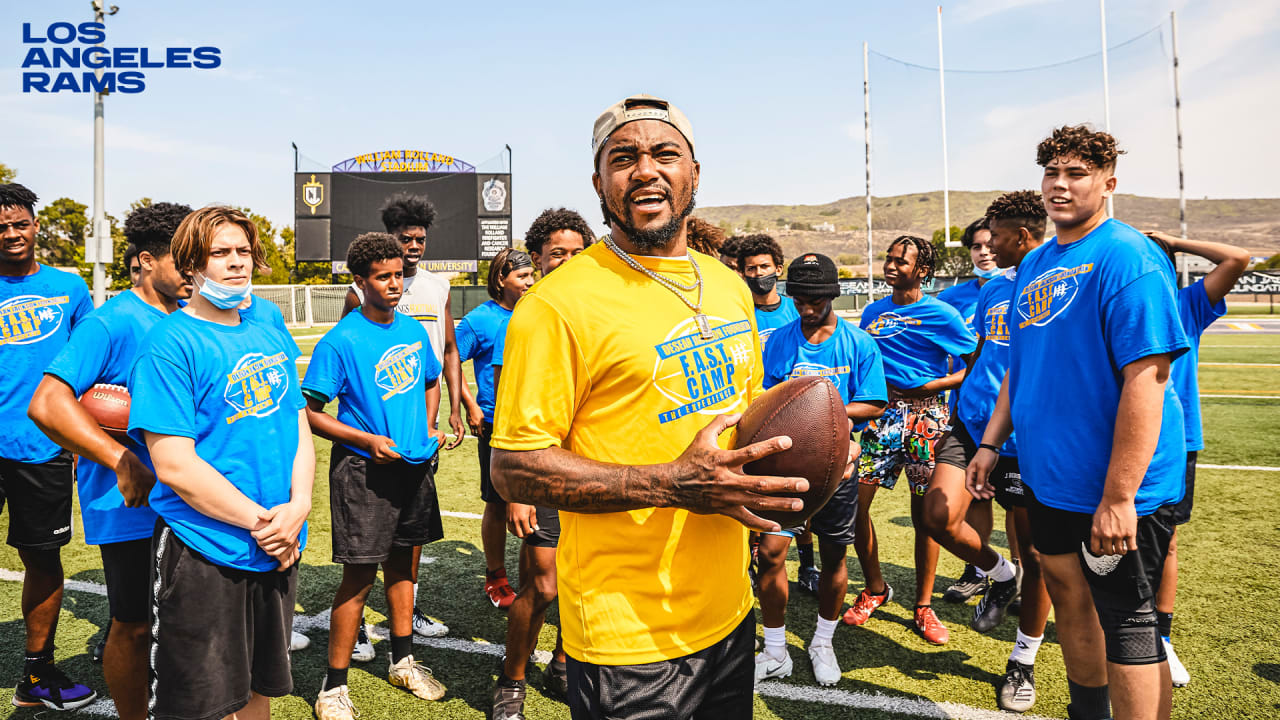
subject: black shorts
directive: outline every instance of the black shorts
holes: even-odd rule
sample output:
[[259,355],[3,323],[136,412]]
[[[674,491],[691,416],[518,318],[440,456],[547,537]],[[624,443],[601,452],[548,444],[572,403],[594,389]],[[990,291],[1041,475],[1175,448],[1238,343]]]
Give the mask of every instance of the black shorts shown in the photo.
[[330,485],[333,561],[340,564],[375,564],[388,560],[393,548],[408,548],[436,541],[443,537],[442,519],[429,461],[416,464],[399,461],[383,464],[375,463],[336,442],[331,450]]
[[178,720],[212,720],[232,714],[247,705],[253,692],[268,697],[280,697],[292,692],[290,646],[298,565],[286,571],[249,572],[216,565],[183,544],[167,525],[159,520],[153,540],[151,682],[151,718]]
[[487,503],[491,502],[502,503],[506,502],[492,485],[490,468],[491,460],[491,450],[490,441],[493,430],[493,424],[486,420],[483,425],[481,434],[477,436],[479,466],[480,470],[480,491],[481,499]]
[[1195,479],[1198,451],[1188,451],[1187,456],[1185,480],[1185,492],[1182,500],[1172,506],[1173,510],[1173,521],[1175,525],[1181,525],[1190,521],[1193,507]]
[[[1020,468],[1016,457],[1000,455],[988,481],[995,490],[995,499],[1006,511],[1014,507],[1026,507],[1026,492],[1021,480]],[[951,430],[937,442],[935,450],[936,461],[965,470],[976,454],[978,446],[961,421],[952,424]]]
[[49,550],[59,548],[70,542],[72,535],[72,501],[75,472],[71,453],[64,451],[45,463],[26,463],[0,458],[0,511],[7,498],[10,510],[7,544],[21,550]]
[[752,611],[728,636],[706,649],[684,657],[640,665],[605,666],[590,664],[568,657],[568,702],[572,720],[616,720],[662,718],[685,720],[746,720],[752,717],[754,700],[754,661],[755,619]]
[[540,547],[553,548],[557,547],[561,530],[558,510],[535,506],[537,523],[539,529],[525,538],[524,543],[533,547]]
[[1040,503],[1028,485],[1027,492],[1029,517],[1035,549],[1043,555],[1076,554],[1100,615],[1114,613],[1137,617],[1150,614],[1154,623],[1154,603],[1173,530],[1173,506],[1165,506],[1150,514],[1138,518],[1137,535],[1138,548],[1121,556],[1095,556],[1089,549],[1093,515],[1051,508]]
[[808,529],[822,541],[848,547],[854,543],[856,524],[856,517],[859,505],[858,490],[859,483],[852,477],[840,483],[831,499],[811,518],[807,528],[803,526],[784,529],[782,534],[793,538],[800,537]]
[[152,538],[142,538],[135,540],[101,544],[99,548],[102,560],[111,618],[119,622],[130,623],[146,622],[149,618],[151,592]]

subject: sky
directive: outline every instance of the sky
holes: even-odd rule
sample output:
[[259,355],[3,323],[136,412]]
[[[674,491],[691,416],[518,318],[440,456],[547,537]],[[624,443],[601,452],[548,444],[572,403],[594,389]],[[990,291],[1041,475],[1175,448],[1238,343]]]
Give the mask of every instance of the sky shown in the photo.
[[[601,110],[627,95],[645,92],[669,99],[690,117],[702,172],[698,204],[819,204],[865,192],[862,43],[870,46],[873,195],[941,190],[944,180],[938,72],[904,66],[938,67],[937,4],[914,0],[794,2],[505,2],[191,2],[116,0],[121,10],[107,20],[106,47],[218,47],[224,63],[218,69],[148,69],[143,93],[113,93],[105,101],[106,210],[120,217],[138,197],[203,205],[218,202],[250,207],[280,225],[292,225],[293,142],[303,170],[322,170],[358,154],[389,149],[425,150],[454,156],[485,170],[505,167],[505,145],[511,145],[513,222],[517,238],[544,207],[574,207],[599,228],[600,208],[591,185],[590,127]],[[1187,194],[1191,198],[1280,197],[1273,130],[1280,107],[1280,4],[1271,0],[1115,0],[1106,7],[1109,46],[1109,69],[1111,129],[1127,152],[1118,170],[1120,192],[1176,198],[1178,192],[1169,13],[1177,10]],[[946,94],[948,185],[953,191],[1038,187],[1033,147],[1058,124],[1089,122],[1104,127],[1099,7],[1080,0],[963,0],[942,3]],[[38,37],[54,22],[91,20],[87,0],[0,4],[0,159],[46,202],[63,196],[92,204],[92,94],[22,92],[23,23]],[[1048,69],[1006,72],[1066,62]]]

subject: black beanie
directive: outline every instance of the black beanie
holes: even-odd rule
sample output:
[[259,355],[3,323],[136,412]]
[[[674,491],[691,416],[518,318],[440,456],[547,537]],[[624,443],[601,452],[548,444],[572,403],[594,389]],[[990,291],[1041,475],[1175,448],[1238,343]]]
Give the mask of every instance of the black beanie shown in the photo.
[[807,253],[793,259],[788,268],[786,283],[787,294],[791,296],[799,295],[807,297],[837,297],[841,294],[837,269],[833,261],[825,255],[814,253]]

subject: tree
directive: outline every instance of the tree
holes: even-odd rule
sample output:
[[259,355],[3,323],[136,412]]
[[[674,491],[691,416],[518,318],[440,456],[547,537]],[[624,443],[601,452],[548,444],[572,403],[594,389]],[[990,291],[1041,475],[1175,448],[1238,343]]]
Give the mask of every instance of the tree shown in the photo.
[[1276,253],[1266,260],[1254,266],[1253,270],[1263,270],[1280,269],[1280,253]]
[[86,214],[87,206],[68,198],[59,198],[38,210],[37,217],[40,227],[36,237],[36,257],[41,263],[59,267],[79,267],[84,261],[84,243],[89,234],[90,222]]
[[[946,247],[943,237],[943,231],[939,229],[934,231],[931,242],[935,249],[937,258],[935,272],[936,276],[961,276],[970,275],[972,271],[972,260],[967,249],[963,247]],[[956,226],[951,226],[950,235],[952,242],[959,243],[964,229]]]
[[0,163],[0,184],[6,184],[14,182],[18,173],[17,170]]

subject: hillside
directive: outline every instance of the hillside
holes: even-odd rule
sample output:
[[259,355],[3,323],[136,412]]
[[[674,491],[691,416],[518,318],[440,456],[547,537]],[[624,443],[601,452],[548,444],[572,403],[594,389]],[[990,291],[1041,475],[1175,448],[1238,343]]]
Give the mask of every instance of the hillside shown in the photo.
[[[778,239],[789,258],[802,251],[815,251],[830,255],[859,255],[858,263],[865,262],[865,199],[860,195],[820,205],[744,205],[697,208],[696,215],[731,229],[770,232]],[[1189,235],[1194,238],[1228,243],[1247,248],[1256,255],[1270,255],[1280,251],[1280,199],[1207,199],[1187,201]],[[881,253],[893,237],[906,233],[928,236],[942,225],[942,192],[873,198],[873,231],[876,254]],[[1178,200],[1120,194],[1114,201],[1116,217],[1140,229],[1154,228],[1174,233],[1178,232]],[[962,227],[982,214],[989,203],[1004,191],[974,192],[950,192],[951,225]],[[786,223],[796,228],[831,223],[837,231],[781,230]]]

